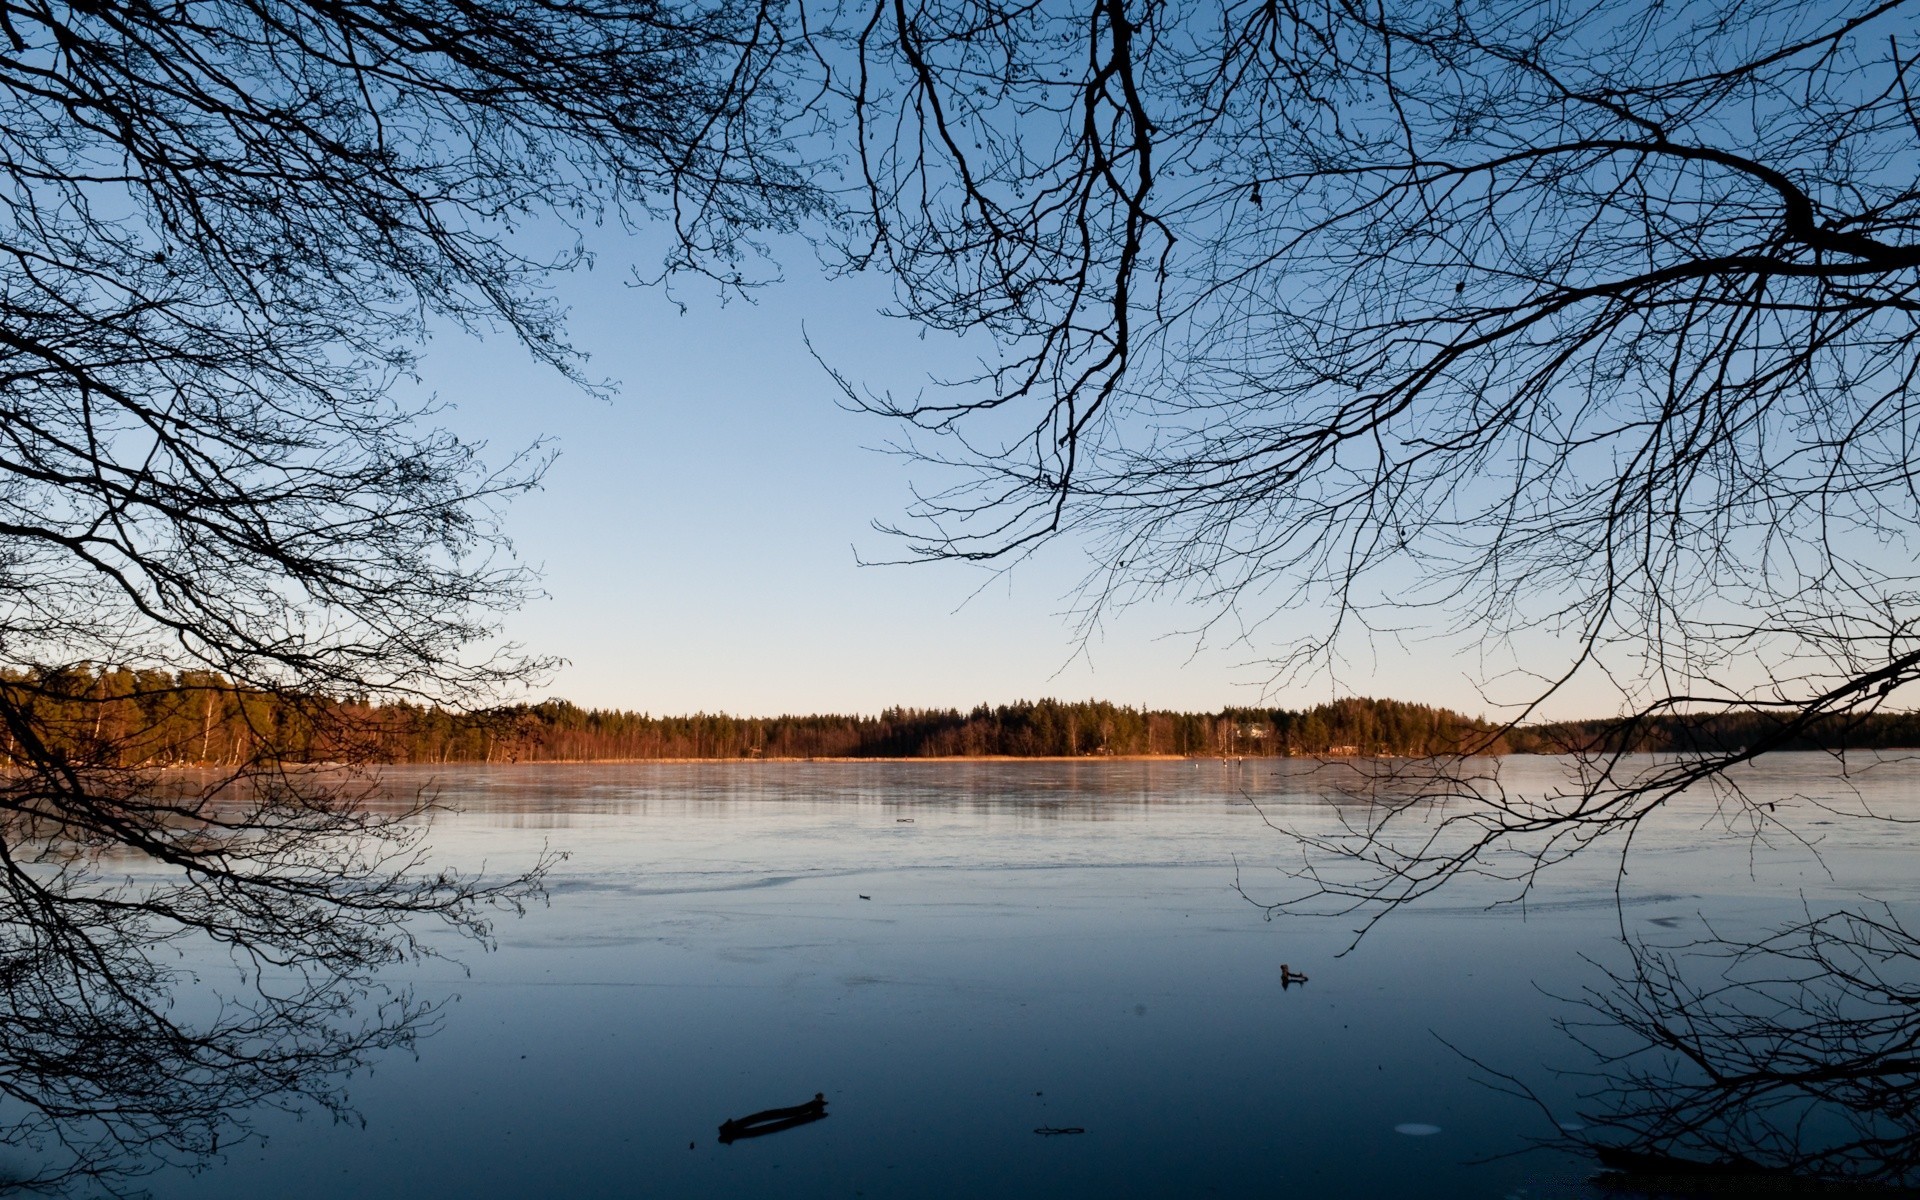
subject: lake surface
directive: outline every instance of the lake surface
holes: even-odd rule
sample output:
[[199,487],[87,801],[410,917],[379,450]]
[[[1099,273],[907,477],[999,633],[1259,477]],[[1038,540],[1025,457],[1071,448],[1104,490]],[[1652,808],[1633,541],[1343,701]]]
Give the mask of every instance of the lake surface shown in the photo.
[[[1745,783],[1819,845],[1757,842],[1704,795],[1673,806],[1637,837],[1624,882],[1613,858],[1591,853],[1548,875],[1523,908],[1486,909],[1506,891],[1473,881],[1388,918],[1348,953],[1354,919],[1272,919],[1250,900],[1284,895],[1301,850],[1267,823],[1325,832],[1339,816],[1322,776],[1288,762],[739,764],[453,768],[393,771],[396,788],[431,782],[464,811],[435,824],[438,860],[510,872],[549,847],[570,855],[552,874],[549,905],[498,925],[499,951],[412,969],[423,994],[454,997],[440,1032],[353,1082],[362,1125],[268,1117],[268,1144],[241,1146],[208,1170],[146,1179],[157,1197],[499,1196],[1084,1197],[1235,1195],[1534,1197],[1592,1195],[1593,1161],[1560,1150],[1513,1154],[1579,1120],[1581,1081],[1553,1069],[1588,1065],[1553,1022],[1621,956],[1618,931],[1677,938],[1790,918],[1804,905],[1864,893],[1912,910],[1917,827],[1845,821],[1819,806],[1863,804],[1920,817],[1920,767],[1893,760],[1843,779],[1830,758],[1780,755]],[[720,1121],[814,1096],[828,1098],[829,1119],[756,1140],[718,1144]],[[1554,761],[1512,759],[1502,766],[1506,786],[1545,788],[1562,769]],[[1490,1087],[1468,1058],[1525,1081],[1540,1106]],[[1306,986],[1281,987],[1280,963],[1311,975]]]

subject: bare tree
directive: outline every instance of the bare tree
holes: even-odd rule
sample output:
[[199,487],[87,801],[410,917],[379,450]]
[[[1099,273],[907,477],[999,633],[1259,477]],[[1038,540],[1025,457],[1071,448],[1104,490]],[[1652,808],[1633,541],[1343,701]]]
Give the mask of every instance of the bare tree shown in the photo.
[[[1365,905],[1410,895],[1401,855],[1438,881],[1537,839],[1616,829],[1823,715],[1870,709],[1920,673],[1912,571],[1899,550],[1916,520],[1908,408],[1915,276],[1911,17],[1902,3],[1847,8],[1777,0],[1711,6],[1303,3],[1030,5],[934,0],[807,13],[756,3],[247,0],[67,5],[0,0],[0,669],[9,754],[0,880],[14,963],[64,962],[70,986],[10,991],[21,1030],[113,996],[133,1028],[172,1037],[151,952],[167,936],[211,938],[255,980],[315,962],[313,1014],[409,946],[404,915],[436,914],[473,933],[486,889],[415,869],[412,812],[381,813],[280,763],[280,731],[266,725],[232,782],[170,792],[107,751],[49,735],[34,699],[41,668],[88,662],[197,673],[272,692],[469,700],[523,676],[524,658],[471,653],[529,584],[496,534],[492,506],[538,476],[538,454],[492,468],[397,395],[429,326],[505,331],[566,377],[590,385],[540,284],[583,260],[573,229],[603,220],[668,230],[667,267],[750,285],[757,235],[864,208],[864,229],[828,224],[850,266],[891,270],[905,315],[933,328],[990,331],[1008,356],[915,402],[863,399],[930,436],[925,452],[963,475],[920,508],[923,554],[998,559],[1073,528],[1102,555],[1089,603],[1172,589],[1247,616],[1323,603],[1336,617],[1276,662],[1280,674],[1436,612],[1495,643],[1546,628],[1571,650],[1553,670],[1522,648],[1535,701],[1584,671],[1612,673],[1636,715],[1739,706],[1781,715],[1754,744],[1627,780],[1602,756],[1577,788],[1504,806],[1471,770],[1427,783],[1483,803],[1460,845],[1396,842],[1391,803],[1343,849],[1390,848],[1382,883],[1335,894]],[[855,138],[855,194],[828,194],[807,162],[821,118]],[[133,853],[162,880],[110,889],[104,863]],[[60,1128],[110,1106],[38,1092]]]
[[[1437,627],[1432,646],[1478,650],[1482,685],[1509,721],[1444,762],[1332,764],[1322,780],[1346,795],[1332,833],[1286,827],[1304,847],[1298,890],[1262,900],[1273,910],[1380,914],[1466,880],[1523,901],[1545,868],[1604,843],[1625,860],[1640,823],[1684,793],[1711,792],[1729,828],[1797,841],[1773,795],[1750,794],[1730,769],[1786,745],[1842,746],[1919,677],[1915,377],[1920,370],[1920,128],[1914,3],[1733,0],[1729,3],[1281,0],[1206,6],[1139,0],[1054,5],[975,0],[902,0],[861,8],[844,74],[871,221],[849,261],[894,272],[902,313],[937,329],[990,334],[1000,357],[906,397],[847,386],[848,401],[894,419],[937,480],[901,528],[917,557],[1009,562],[1064,534],[1092,548],[1084,615],[1146,595],[1181,595],[1278,644],[1276,683]],[[1913,937],[1892,910],[1822,914],[1762,939],[1668,951],[1635,944],[1633,970],[1588,997],[1602,1147],[1616,1163],[1908,1182],[1915,1176]],[[1618,720],[1557,730],[1574,758],[1564,778],[1526,786],[1474,755],[1597,679],[1618,697]],[[1805,799],[1801,809],[1897,820],[1872,804]]]
[[[897,273],[903,312],[936,328],[990,331],[1004,352],[977,374],[903,398],[848,388],[853,402],[897,418],[937,478],[904,528],[919,556],[1007,561],[1066,531],[1093,548],[1086,613],[1145,594],[1185,595],[1276,643],[1276,682],[1425,628],[1482,653],[1480,683],[1517,726],[1572,684],[1612,686],[1624,717],[1574,784],[1548,796],[1508,797],[1476,772],[1442,771],[1410,806],[1388,802],[1336,848],[1384,868],[1338,895],[1386,905],[1505,854],[1625,832],[1670,797],[1828,722],[1875,709],[1920,675],[1913,541],[1920,215],[1913,5],[1762,0],[1677,6],[1633,0],[1558,7],[1494,0],[1378,5],[1339,0],[1192,6],[1137,0],[1064,6],[928,0],[873,6],[854,40],[859,71],[847,82],[874,220],[852,255]],[[1649,722],[1731,711],[1763,715],[1752,741],[1653,769],[1619,754]],[[1424,814],[1433,794],[1478,805],[1437,842]]]
[[[477,704],[541,666],[514,650],[476,650],[529,585],[493,521],[498,503],[538,479],[539,450],[488,467],[400,390],[431,327],[507,333],[569,380],[590,387],[543,282],[585,261],[578,232],[597,221],[667,230],[667,268],[702,270],[729,287],[751,284],[755,231],[786,229],[824,204],[785,131],[780,12],[755,3],[249,0],[106,3],[0,0],[0,721],[8,740],[0,793],[0,1111],[32,1183],[112,1174],[232,1143],[252,1102],[339,1104],[337,1071],[415,1034],[432,1013],[376,982],[379,967],[425,948],[409,920],[422,917],[484,939],[488,903],[518,903],[537,880],[475,881],[426,866],[419,836],[431,800],[370,807],[359,785],[286,765],[288,729],[256,721],[217,777],[187,781],[140,765],[139,732],[105,721],[104,695],[87,729],[57,728],[52,683],[78,663],[156,672],[208,699],[270,691],[305,722],[326,721],[330,698],[397,697]],[[169,1003],[191,973],[220,995],[216,1006]],[[350,759],[351,730],[331,740]]]

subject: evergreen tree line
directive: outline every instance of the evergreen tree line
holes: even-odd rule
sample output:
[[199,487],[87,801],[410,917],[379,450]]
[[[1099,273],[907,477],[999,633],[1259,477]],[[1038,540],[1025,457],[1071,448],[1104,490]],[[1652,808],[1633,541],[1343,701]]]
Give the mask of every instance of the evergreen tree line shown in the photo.
[[1627,720],[1593,720],[1536,724],[1514,732],[1508,739],[1512,751],[1534,753],[1615,751],[1690,754],[1724,754],[1763,744],[1772,749],[1829,752],[1852,749],[1920,749],[1920,712],[1866,712],[1836,713],[1810,718],[1799,712],[1747,712],[1643,715]]
[[[414,763],[773,758],[1060,757],[1131,755],[1218,756],[1421,756],[1445,753],[1555,753],[1569,750],[1720,751],[1755,743],[1777,726],[1768,714],[1677,715],[1634,722],[1558,722],[1502,731],[1492,723],[1442,708],[1382,699],[1348,698],[1302,710],[1231,707],[1212,713],[1188,713],[1091,701],[1040,700],[962,710],[890,708],[877,715],[673,716],[584,708],[560,699],[470,713],[407,703],[374,704],[354,697],[296,697],[243,687],[217,675],[82,666],[0,674],[0,685],[52,749],[70,762],[122,766],[239,764],[266,754],[286,760]],[[1880,713],[1809,723],[1786,747],[1796,749],[1920,747],[1920,713]],[[21,761],[20,730],[4,730],[6,761]]]
[[[1348,699],[1303,711],[1231,708],[1215,713],[1188,713],[1118,705],[1103,701],[1068,702],[1048,699],[962,710],[890,708],[875,716],[818,715],[741,718],[715,714],[669,717],[581,708],[561,700],[492,713],[499,745],[512,747],[513,756],[533,760],[703,758],[936,757],[974,756],[1065,757],[1108,755],[1210,755],[1369,754],[1422,755],[1457,749],[1493,732],[1487,724],[1446,710],[1387,700]],[[435,736],[451,747],[463,736],[460,721],[434,712]]]

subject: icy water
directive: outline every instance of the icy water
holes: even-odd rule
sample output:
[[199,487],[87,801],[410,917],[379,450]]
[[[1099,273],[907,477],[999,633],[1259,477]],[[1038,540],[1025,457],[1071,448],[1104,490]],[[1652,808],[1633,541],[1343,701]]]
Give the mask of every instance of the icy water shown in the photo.
[[[1592,1195],[1593,1164],[1558,1150],[1511,1155],[1579,1118],[1576,1081],[1552,1070],[1584,1063],[1552,1022],[1618,951],[1618,928],[1657,934],[1790,916],[1807,898],[1864,892],[1902,906],[1915,902],[1915,829],[1839,820],[1818,807],[1836,803],[1920,816],[1920,766],[1892,761],[1844,780],[1828,758],[1779,757],[1744,782],[1820,845],[1758,845],[1703,797],[1675,806],[1638,837],[1617,911],[1615,862],[1594,854],[1551,874],[1524,908],[1486,909],[1495,893],[1469,885],[1390,917],[1349,953],[1353,920],[1269,919],[1244,895],[1280,897],[1301,852],[1266,822],[1325,831],[1337,817],[1319,776],[1286,763],[741,764],[458,768],[395,772],[396,787],[432,783],[465,811],[435,825],[435,854],[449,863],[512,870],[547,846],[570,854],[551,879],[551,905],[500,925],[500,950],[415,970],[423,993],[453,996],[442,1031],[352,1085],[363,1124],[268,1118],[268,1144],[244,1146],[207,1171],[145,1180],[158,1197],[1139,1197],[1224,1195],[1531,1197]],[[829,1100],[829,1119],[756,1140],[719,1144],[720,1121],[818,1094]],[[1467,1058],[1526,1080],[1546,1110],[1489,1088]],[[1508,760],[1508,786],[1546,786],[1559,768],[1550,761]],[[1311,982],[1282,988],[1283,961]]]

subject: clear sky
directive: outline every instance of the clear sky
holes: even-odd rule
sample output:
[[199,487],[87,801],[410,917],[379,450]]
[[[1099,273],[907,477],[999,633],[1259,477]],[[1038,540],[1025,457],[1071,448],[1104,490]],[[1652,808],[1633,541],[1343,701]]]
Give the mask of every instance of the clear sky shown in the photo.
[[893,433],[884,420],[841,410],[832,380],[807,352],[805,336],[844,373],[877,386],[911,389],[935,372],[969,362],[961,347],[875,313],[888,297],[877,280],[821,281],[806,250],[784,256],[789,281],[724,305],[697,284],[678,288],[687,312],[658,290],[629,288],[618,247],[602,247],[600,267],[557,285],[592,373],[620,381],[620,395],[602,402],[534,363],[508,339],[441,335],[427,349],[422,382],[454,407],[444,421],[464,436],[489,442],[494,460],[542,435],[554,439],[560,455],[541,490],[514,503],[507,525],[522,558],[540,568],[548,595],[509,620],[507,633],[533,650],[570,660],[544,691],[585,705],[665,712],[875,711],[888,705],[962,707],[1049,695],[1202,710],[1230,703],[1313,704],[1340,694],[1384,695],[1490,713],[1455,645],[1384,649],[1379,660],[1349,662],[1340,675],[1276,690],[1260,661],[1272,643],[1185,635],[1205,614],[1174,602],[1125,610],[1083,641],[1067,611],[1087,557],[1066,540],[999,577],[966,565],[860,566],[860,559],[897,558],[905,548],[870,523],[899,517],[922,470],[875,449]]

